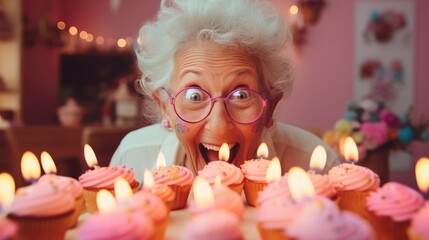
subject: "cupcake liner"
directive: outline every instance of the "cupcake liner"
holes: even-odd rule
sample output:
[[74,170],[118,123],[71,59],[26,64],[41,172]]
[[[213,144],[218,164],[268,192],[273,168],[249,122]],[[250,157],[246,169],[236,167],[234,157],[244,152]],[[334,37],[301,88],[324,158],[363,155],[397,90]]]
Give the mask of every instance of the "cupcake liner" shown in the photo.
[[245,179],[244,182],[244,191],[248,205],[255,207],[257,206],[257,201],[258,193],[264,189],[267,185],[267,183],[263,183],[257,182],[247,179]]
[[16,239],[51,240],[64,239],[65,234],[69,227],[73,216],[74,210],[56,216],[42,217],[22,216],[8,215],[9,219],[14,222],[18,225],[18,230],[16,234]]
[[378,216],[373,212],[369,211],[367,216],[367,220],[375,231],[378,240],[400,240],[407,239],[407,230],[410,225],[410,220],[398,222],[389,217],[383,216]]
[[369,214],[369,213],[366,207],[366,199],[370,192],[368,191],[361,192],[349,191],[344,191],[342,192],[338,192],[338,197],[337,202],[338,206],[341,210],[345,210],[353,212],[359,215],[365,219],[367,219]]
[[168,223],[168,217],[161,222],[157,223],[155,223],[155,228],[153,240],[163,240],[164,238],[165,233]]
[[171,208],[171,210],[175,210],[182,209],[186,207],[189,194],[191,190],[192,185],[190,184],[188,185],[181,186],[177,185],[170,185],[171,188],[174,193],[175,191],[175,198],[173,201]]
[[[102,189],[98,189],[84,188],[83,195],[84,195],[85,203],[85,207],[87,212],[91,214],[92,214],[98,211],[98,209],[96,200],[97,192]],[[139,183],[135,181],[131,184],[132,192],[135,193],[140,189],[140,187]],[[115,195],[114,189],[105,189],[108,190],[114,197]]]
[[75,200],[74,212],[71,218],[70,227],[71,228],[72,228],[76,227],[78,220],[79,217],[83,210],[84,204],[84,197],[83,195],[76,199]]
[[285,240],[289,239],[286,235],[285,237],[285,233],[284,229],[268,229],[264,227],[261,223],[258,223],[258,229],[262,240]]
[[229,188],[234,191],[241,196],[243,190],[244,182],[243,180],[241,183],[237,184],[228,185]]
[[417,235],[416,234],[411,227],[408,227],[407,231],[407,235],[409,240],[426,240],[422,237]]

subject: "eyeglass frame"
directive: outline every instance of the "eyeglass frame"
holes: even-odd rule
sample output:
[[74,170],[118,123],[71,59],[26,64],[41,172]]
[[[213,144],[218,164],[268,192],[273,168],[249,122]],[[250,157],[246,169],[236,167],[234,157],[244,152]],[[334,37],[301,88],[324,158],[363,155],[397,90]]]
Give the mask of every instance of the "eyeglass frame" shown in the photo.
[[[177,92],[174,96],[164,87],[161,87],[161,89],[165,90],[169,97],[169,103],[173,105],[173,108],[177,116],[182,120],[188,123],[197,123],[203,121],[211,114],[214,104],[215,101],[219,99],[223,100],[224,106],[226,111],[229,118],[236,122],[240,124],[250,124],[254,123],[259,120],[268,104],[268,99],[264,98],[260,93],[252,89],[248,88],[241,88],[235,89],[229,93],[226,97],[221,96],[213,97],[211,95],[208,91],[204,89],[199,87],[192,86],[190,87],[186,87]],[[210,101],[211,105],[210,110],[205,117],[198,121],[190,121],[185,119],[179,115],[176,109],[175,101],[178,95],[182,92],[189,89],[197,89],[201,90],[207,94],[210,98]],[[262,110],[259,116],[254,120],[246,123],[240,122],[231,117],[227,107],[226,106],[226,102],[230,95],[239,90],[244,90],[249,91],[256,94],[262,101]]]

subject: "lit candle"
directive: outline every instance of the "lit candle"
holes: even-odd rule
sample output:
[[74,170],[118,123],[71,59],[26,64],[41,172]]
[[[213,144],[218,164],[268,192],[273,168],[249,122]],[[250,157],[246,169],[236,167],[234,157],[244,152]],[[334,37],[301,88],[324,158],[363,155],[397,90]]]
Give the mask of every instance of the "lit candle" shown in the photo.
[[421,192],[425,193],[429,191],[429,158],[423,157],[417,161],[415,169],[415,173],[418,186]]
[[0,195],[0,216],[3,217],[7,214],[8,209],[12,203],[14,198],[15,190],[15,183],[13,177],[8,173],[1,173],[0,176],[0,190],[1,188]]
[[229,159],[230,154],[229,147],[227,143],[223,143],[220,148],[219,153],[219,160],[224,161],[228,161]]
[[163,168],[161,167],[166,167],[166,162],[164,154],[161,152],[159,152],[156,163],[156,169]]
[[270,163],[267,170],[265,179],[267,183],[270,183],[279,180],[281,177],[281,167],[279,159],[276,157],[274,157],[270,162]]
[[212,189],[210,185],[206,179],[202,177],[196,177],[194,182],[192,186],[193,194],[196,206],[201,209],[205,208],[209,208],[215,205],[214,197],[214,194]]
[[90,169],[94,169],[99,168],[98,166],[98,162],[94,151],[90,145],[89,144],[85,144],[84,147],[84,156],[87,164]]
[[327,155],[326,151],[324,147],[320,145],[319,145],[315,147],[311,156],[310,163],[310,172],[314,174],[321,173],[323,170],[325,166],[327,159]]
[[262,142],[259,146],[257,150],[257,158],[261,159],[265,159],[268,158],[269,153],[268,148],[265,142]]
[[115,196],[118,202],[120,202],[130,198],[133,194],[133,192],[128,182],[122,177],[118,177],[115,181],[114,184],[114,188]]
[[153,174],[150,170],[146,169],[145,168],[144,175],[143,190],[151,191],[154,187],[155,186],[155,182]]
[[315,195],[315,189],[308,175],[302,168],[298,167],[293,167],[289,170],[288,175],[288,186],[292,197],[295,201],[299,201],[314,197]]
[[99,212],[104,213],[108,213],[113,212],[117,209],[117,205],[115,199],[111,193],[107,190],[105,189],[101,189],[97,194],[96,198],[97,206],[99,210]]
[[350,162],[353,164],[355,164],[359,159],[357,146],[355,142],[351,137],[347,137],[345,140],[344,145],[344,154],[345,160],[346,162]]
[[21,161],[21,171],[24,179],[31,184],[36,182],[39,177],[40,177],[41,173],[40,165],[36,156],[32,152],[28,151],[25,151],[23,155]]
[[41,161],[42,167],[44,171],[46,174],[50,174],[54,175],[57,173],[57,169],[55,164],[51,156],[48,152],[44,151],[41,154]]

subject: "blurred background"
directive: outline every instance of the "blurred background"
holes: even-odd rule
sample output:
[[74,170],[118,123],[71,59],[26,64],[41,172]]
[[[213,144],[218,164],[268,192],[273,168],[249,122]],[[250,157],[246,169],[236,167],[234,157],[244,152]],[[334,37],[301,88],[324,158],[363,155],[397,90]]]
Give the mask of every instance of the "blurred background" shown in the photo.
[[[135,93],[133,83],[139,76],[135,63],[133,48],[138,42],[138,30],[144,22],[153,18],[159,6],[159,0],[72,0],[0,0],[0,121],[0,125],[7,125],[11,128],[52,127],[74,127],[80,131],[87,126],[102,126],[106,128],[124,128],[124,132],[147,124],[140,115],[139,104],[144,97]],[[365,1],[359,0],[272,0],[290,23],[295,42],[290,50],[297,68],[297,78],[292,95],[281,103],[276,115],[279,120],[311,130],[320,136],[333,127],[337,120],[342,118],[350,100],[358,100],[356,80],[361,63],[356,61],[359,50],[358,13],[367,14],[362,6],[366,4],[379,4],[386,10],[386,4],[405,3],[408,10],[405,14],[408,26],[407,38],[410,58],[404,58],[411,66],[404,70],[413,78],[406,81],[412,82],[412,93],[405,96],[416,114],[429,116],[426,93],[429,89],[429,45],[429,29],[426,25],[429,21],[429,1],[421,0],[386,1],[382,0]],[[429,155],[429,143],[413,142],[406,154],[399,157],[402,162],[391,169],[391,178],[415,187],[414,164],[418,158]],[[304,8],[309,1],[313,10],[320,11],[308,21]],[[78,112],[76,119],[60,116]],[[375,20],[379,17],[370,12],[369,21]],[[75,137],[80,141],[78,147],[82,144],[82,133]],[[5,150],[0,147],[1,155],[6,156]],[[82,166],[71,175],[78,175]],[[389,44],[380,44],[382,49]],[[73,168],[73,161],[67,169]]]

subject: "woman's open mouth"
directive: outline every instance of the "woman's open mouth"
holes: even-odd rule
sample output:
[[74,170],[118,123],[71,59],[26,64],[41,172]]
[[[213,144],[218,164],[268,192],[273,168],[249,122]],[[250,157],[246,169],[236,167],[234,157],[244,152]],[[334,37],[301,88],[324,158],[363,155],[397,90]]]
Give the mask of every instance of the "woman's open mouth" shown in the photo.
[[[219,154],[220,146],[202,143],[200,143],[199,146],[200,151],[203,158],[206,163],[213,161],[219,160]],[[229,144],[230,153],[229,158],[227,162],[232,163],[234,159],[237,154],[240,147],[240,144],[236,143],[232,144]]]

